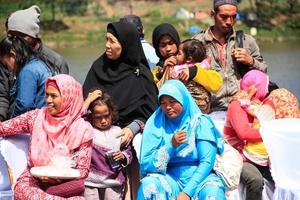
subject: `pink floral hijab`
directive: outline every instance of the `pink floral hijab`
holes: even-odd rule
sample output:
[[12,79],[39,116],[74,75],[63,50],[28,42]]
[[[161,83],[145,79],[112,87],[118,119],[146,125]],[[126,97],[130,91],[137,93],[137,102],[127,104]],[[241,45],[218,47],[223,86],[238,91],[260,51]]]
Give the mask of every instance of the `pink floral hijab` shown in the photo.
[[82,144],[92,139],[92,126],[81,118],[83,101],[82,88],[81,84],[77,82],[74,78],[68,75],[61,74],[49,78],[46,83],[46,88],[55,82],[62,98],[61,111],[55,116],[50,115],[47,108],[45,107],[40,110],[34,124],[32,134],[31,145],[30,149],[31,153],[30,157],[34,166],[42,166],[50,164],[51,160],[51,157],[55,156],[59,153],[57,150],[58,147],[65,147],[65,152],[60,152],[61,153],[70,155],[77,148]]

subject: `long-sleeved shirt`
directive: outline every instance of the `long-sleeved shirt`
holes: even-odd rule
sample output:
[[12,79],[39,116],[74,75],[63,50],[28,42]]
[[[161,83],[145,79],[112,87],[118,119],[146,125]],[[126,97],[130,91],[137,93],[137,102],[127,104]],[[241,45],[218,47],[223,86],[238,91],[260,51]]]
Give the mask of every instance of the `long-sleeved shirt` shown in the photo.
[[[236,46],[236,32],[234,31],[226,40],[225,44],[221,45],[211,33],[211,26],[204,33],[200,33],[192,37],[201,41],[206,46],[208,55],[211,59],[211,67],[222,75],[223,79],[223,84],[221,88],[213,99],[214,99],[212,107],[213,111],[227,110],[230,98],[239,90],[239,84],[240,76],[237,71],[237,69],[239,64],[232,59],[232,51]],[[253,59],[254,61],[253,65],[248,67],[266,72],[267,70],[267,65],[262,56],[261,55],[259,48],[254,38],[248,34],[244,34],[243,46]]]
[[242,152],[247,141],[248,142],[257,142],[262,141],[262,139],[258,129],[252,127],[251,124],[253,121],[253,117],[246,112],[241,106],[240,102],[237,100],[230,102],[228,109],[226,123],[224,127],[224,136],[228,143],[234,147],[243,155]]
[[[123,168],[130,164],[132,160],[132,152],[130,146],[126,147],[121,147],[121,139],[119,136],[122,132],[122,128],[113,125],[110,129],[103,131],[97,130],[99,129],[94,129],[93,147],[92,154],[92,159],[91,163],[90,172],[85,182],[85,186],[100,188],[105,188],[123,185],[126,179],[124,173]],[[114,151],[120,150],[125,157],[126,162],[120,162],[118,168],[112,168],[108,158],[107,152],[111,151],[116,152]]]
[[[200,65],[196,65],[195,67],[191,67],[189,68],[191,77],[190,76],[190,80],[194,81],[199,84],[203,86],[204,88],[210,92],[215,93],[217,93],[220,88],[221,88],[223,82],[223,78],[222,77],[217,71],[208,69],[202,69],[204,68]],[[156,67],[151,70],[154,80],[156,83],[160,80],[162,75],[159,74],[159,71],[160,67]]]
[[[14,193],[16,199],[28,200],[31,199],[41,199],[60,200],[64,199],[64,198],[48,194],[42,190],[40,184],[31,174],[28,170],[32,167],[32,163],[30,157],[30,150],[29,152],[29,157],[28,168],[19,178],[16,184]],[[31,134],[33,130],[34,123],[38,114],[39,110],[37,109],[25,113],[12,119],[8,120],[4,122],[0,123],[0,136],[6,136],[16,134],[22,134],[27,133]],[[70,154],[75,155],[74,160],[76,164],[75,167],[80,173],[80,178],[84,178],[88,175],[91,158],[92,140],[89,141],[82,144]],[[69,199],[83,199],[82,197],[76,196]]]
[[40,60],[34,57],[32,57],[29,62],[25,64],[25,65],[21,70],[17,78],[15,85],[15,101],[12,116],[13,117],[17,116],[26,112],[34,109],[43,107],[45,104],[45,83],[48,77],[52,76],[52,74],[45,64]]

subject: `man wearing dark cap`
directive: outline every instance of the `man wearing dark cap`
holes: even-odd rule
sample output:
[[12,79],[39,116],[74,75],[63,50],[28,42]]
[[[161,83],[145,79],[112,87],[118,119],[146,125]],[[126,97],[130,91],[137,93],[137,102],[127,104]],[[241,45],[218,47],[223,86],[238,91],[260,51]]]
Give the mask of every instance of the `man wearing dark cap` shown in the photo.
[[[260,53],[259,48],[252,36],[245,34],[242,35],[243,48],[236,44],[239,39],[233,27],[236,21],[236,17],[238,10],[236,0],[213,0],[213,10],[211,11],[211,15],[214,19],[214,25],[207,29],[205,32],[195,35],[194,38],[203,42],[207,47],[207,53],[211,58],[211,67],[223,75],[223,85],[217,94],[213,99],[212,106],[212,111],[218,111],[211,114],[212,118],[215,116],[222,115],[225,119],[226,112],[230,98],[239,90],[239,81],[243,75],[239,73],[240,68],[258,69],[266,73],[267,67]],[[244,184],[246,188],[246,200],[261,200],[262,198],[263,185],[264,181],[263,176],[267,175],[269,179],[271,177],[264,172],[264,167],[255,165],[245,161],[244,163],[241,175],[241,180]],[[213,114],[218,113],[217,115]]]
[[212,106],[212,111],[226,111],[229,103],[230,97],[234,95],[239,89],[239,81],[242,77],[238,72],[238,68],[247,67],[251,69],[257,69],[266,72],[267,66],[262,57],[258,46],[255,40],[252,36],[245,34],[243,36],[243,48],[237,48],[236,41],[237,40],[236,33],[233,27],[235,23],[238,10],[237,5],[237,0],[213,0],[213,10],[211,11],[211,15],[214,19],[214,25],[209,28],[204,32],[196,35],[193,38],[200,40],[208,47],[208,55],[212,58],[211,67],[222,74],[223,78],[223,85],[216,96]]
[[139,34],[139,35],[144,53],[150,68],[151,68],[155,67],[159,60],[155,52],[155,50],[144,38],[144,30],[142,22],[140,18],[140,17],[130,14],[132,15],[127,15],[125,16],[120,19],[121,21],[123,20],[128,22],[134,24]]

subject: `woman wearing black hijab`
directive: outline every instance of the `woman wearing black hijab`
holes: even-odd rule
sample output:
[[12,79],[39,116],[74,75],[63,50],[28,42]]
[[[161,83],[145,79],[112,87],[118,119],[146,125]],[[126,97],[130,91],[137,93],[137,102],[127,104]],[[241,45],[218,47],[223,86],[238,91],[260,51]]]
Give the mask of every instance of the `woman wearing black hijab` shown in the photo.
[[[86,77],[83,87],[84,95],[86,98],[91,89],[100,87],[106,90],[112,98],[118,109],[119,115],[118,125],[123,128],[127,126],[131,129],[135,129],[137,125],[142,125],[139,123],[145,123],[146,121],[154,111],[158,105],[156,100],[157,90],[150,70],[138,37],[138,34],[133,25],[127,22],[120,21],[108,24],[107,29],[107,35],[106,52],[99,57],[93,64]],[[114,51],[114,45],[118,42],[121,46],[119,57],[117,56],[113,57]],[[126,145],[130,142],[129,140],[125,141]],[[136,131],[131,130],[133,134]],[[129,137],[132,139],[133,135]]]
[[[160,59],[157,67],[152,69],[152,73],[155,81],[160,88],[164,82],[170,78],[169,75],[170,71],[177,63],[176,56],[179,50],[180,43],[180,39],[179,35],[177,31],[172,25],[167,23],[164,23],[159,25],[154,29],[152,37],[152,42],[155,49],[157,55]],[[188,89],[193,93],[193,96],[198,103],[201,110],[206,113],[209,113],[211,107],[209,107],[211,99],[210,100],[211,93],[216,94],[221,87],[223,82],[222,76],[214,70],[206,70],[200,65],[195,65],[187,69],[189,70],[183,70],[179,75],[179,80],[183,81]],[[202,48],[198,46],[197,48]]]
[[[155,84],[141,45],[136,28],[130,23],[123,21],[119,21],[117,22],[109,23],[107,27],[107,32],[106,36],[107,40],[106,45],[106,50],[93,64],[86,77],[83,87],[84,96],[87,97],[89,93],[92,89],[99,88],[104,88],[112,98],[117,107],[119,118],[117,123],[123,130],[123,145],[129,145],[135,134],[140,133],[146,121],[158,106],[157,99],[157,89]],[[131,181],[131,192],[134,200],[135,191],[137,188],[136,181]],[[139,152],[139,148],[134,150]],[[138,173],[138,169],[135,169],[136,173]]]
[[155,49],[157,55],[160,59],[157,65],[163,68],[165,60],[171,57],[173,57],[177,54],[180,42],[180,38],[178,33],[176,29],[170,24],[166,23],[162,23],[155,28],[153,32],[152,39],[152,43]]

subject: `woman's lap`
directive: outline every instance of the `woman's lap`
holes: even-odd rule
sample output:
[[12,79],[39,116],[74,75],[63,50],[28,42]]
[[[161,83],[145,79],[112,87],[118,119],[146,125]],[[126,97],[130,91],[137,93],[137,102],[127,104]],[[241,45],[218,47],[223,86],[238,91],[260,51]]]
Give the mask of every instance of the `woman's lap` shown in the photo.
[[[27,168],[21,175],[18,179],[16,185],[15,183],[14,192],[14,199],[17,200],[22,200],[39,199],[58,200],[66,199],[61,197],[48,194],[41,189],[41,187],[38,182],[31,174]],[[80,196],[79,196],[75,196],[67,199],[72,200],[81,200],[85,198]]]
[[[179,183],[175,181],[172,177],[168,175],[156,174],[151,174],[141,179],[141,184],[138,191],[138,199],[175,199],[182,189]],[[223,184],[221,180],[218,176],[214,174],[210,174],[202,183],[198,185],[195,193],[192,199],[205,199],[206,197],[210,197],[210,199],[216,199],[220,200],[225,199],[225,189]]]

